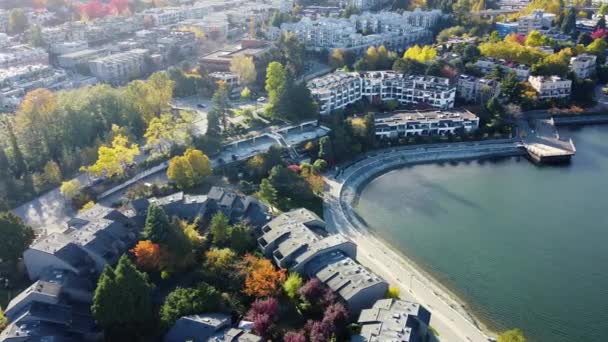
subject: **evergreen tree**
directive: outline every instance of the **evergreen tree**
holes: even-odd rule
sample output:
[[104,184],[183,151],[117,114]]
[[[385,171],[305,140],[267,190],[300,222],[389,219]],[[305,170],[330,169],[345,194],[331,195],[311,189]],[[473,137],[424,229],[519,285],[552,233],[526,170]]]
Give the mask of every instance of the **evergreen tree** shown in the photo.
[[214,114],[218,119],[224,130],[226,130],[227,126],[227,120],[226,118],[230,110],[229,97],[229,90],[228,85],[224,82],[220,82],[218,88],[214,93],[212,99],[212,106],[210,112]]
[[573,7],[569,7],[565,12],[565,16],[562,23],[561,28],[562,32],[565,34],[572,34],[575,32],[576,26],[576,11]]
[[522,86],[520,82],[517,78],[515,72],[510,72],[502,79],[501,86],[501,92],[508,102],[519,102],[522,90]]
[[27,172],[27,166],[23,155],[18,144],[12,125],[7,121],[5,121],[6,126],[9,137],[9,142],[11,147],[13,160],[13,173],[16,178],[20,178],[23,174]]
[[180,318],[184,316],[209,312],[214,312],[218,310],[222,300],[221,294],[213,287],[205,283],[201,283],[195,288],[178,288],[169,294],[160,310],[160,318],[162,323],[165,328],[169,328]]
[[114,271],[110,266],[106,266],[98,281],[97,287],[95,291],[91,310],[95,319],[105,330],[107,340],[130,341],[147,341],[146,335],[150,334],[154,317],[154,308],[151,297],[152,293],[152,288],[145,273],[138,271],[126,255],[122,255]]
[[0,260],[16,264],[21,257],[23,253],[29,246],[32,242],[34,238],[34,232],[32,228],[28,226],[17,216],[11,212],[0,213],[0,241],[2,241],[2,248],[0,248]]
[[212,235],[213,239],[213,243],[218,246],[223,246],[226,242],[228,238],[229,230],[229,219],[221,212],[217,212],[213,217],[210,224],[210,231]]
[[329,137],[325,136],[320,139],[319,144],[319,150],[318,157],[327,161],[331,163],[335,161],[335,156],[333,152],[332,142],[331,141]]
[[260,184],[259,196],[266,200],[271,205],[275,206],[277,202],[277,190],[275,189],[267,178],[263,178]]
[[171,239],[172,231],[171,225],[168,217],[162,208],[155,204],[151,204],[148,209],[143,234],[144,238],[155,243],[164,244],[168,243]]

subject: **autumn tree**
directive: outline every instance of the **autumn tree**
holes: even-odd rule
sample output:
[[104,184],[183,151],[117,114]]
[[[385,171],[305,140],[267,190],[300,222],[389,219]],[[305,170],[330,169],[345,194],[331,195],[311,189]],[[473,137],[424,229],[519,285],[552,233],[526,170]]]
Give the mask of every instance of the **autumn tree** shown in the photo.
[[526,342],[527,340],[524,335],[523,331],[519,329],[513,329],[504,332],[498,335],[497,342]]
[[133,143],[129,143],[128,138],[122,135],[118,135],[114,137],[110,146],[102,145],[98,150],[98,159],[94,164],[87,167],[81,167],[82,170],[96,177],[111,177],[123,175],[128,166],[134,163],[134,159],[140,152],[138,145]]
[[199,284],[196,288],[178,288],[169,294],[166,299],[160,310],[160,318],[162,325],[166,328],[171,327],[180,317],[208,312],[214,312],[218,310],[221,303],[221,294],[213,287],[203,282]]
[[334,48],[336,49],[333,49],[329,57],[329,63],[331,67],[335,69],[343,67],[346,63],[344,54],[344,50],[338,48]]
[[253,56],[237,56],[231,60],[230,71],[235,74],[239,77],[239,81],[241,85],[248,85],[253,83],[256,79],[257,74],[256,72],[255,65],[253,61]]
[[283,288],[286,294],[290,299],[295,300],[299,297],[299,290],[303,284],[303,279],[299,274],[295,273],[290,273],[283,285]]
[[135,257],[135,259],[137,266],[146,271],[156,271],[160,270],[162,261],[162,253],[160,245],[149,240],[140,240],[137,244],[131,251]]
[[47,184],[54,185],[61,183],[62,177],[61,170],[58,164],[53,160],[49,160],[45,165],[43,169],[43,176],[44,180]]
[[422,47],[415,45],[415,46],[408,48],[405,52],[403,56],[404,59],[411,59],[420,62],[426,62],[433,59],[437,56],[437,50],[430,46],[426,45]]
[[134,108],[145,122],[150,122],[154,117],[158,117],[162,114],[167,112],[170,108],[170,102],[173,96],[174,83],[165,72],[158,72],[153,74],[146,81],[140,80],[130,82],[127,87],[125,95]]
[[279,301],[275,298],[258,299],[253,303],[246,315],[246,318],[254,323],[254,330],[257,334],[266,338],[270,338],[270,334],[274,327],[278,319],[279,311]]
[[247,295],[260,298],[261,297],[269,297],[277,294],[280,290],[286,276],[286,270],[282,269],[276,270],[269,259],[261,258],[248,254],[244,256],[241,267],[241,271],[245,276],[245,287],[242,291]]
[[186,145],[189,141],[192,135],[193,119],[193,115],[190,113],[181,113],[178,117],[171,114],[163,114],[159,117],[154,117],[150,122],[144,135],[146,142],[146,146],[159,153],[162,154],[168,153],[171,147],[175,145]]
[[149,332],[153,318],[152,287],[145,273],[138,271],[126,255],[122,255],[115,269],[107,265],[99,278],[94,295],[91,310],[96,321],[105,330],[106,338],[110,340],[145,340],[144,336]]
[[23,253],[29,246],[35,237],[33,229],[27,225],[17,216],[11,212],[2,212],[0,215],[0,240],[3,246],[0,250],[0,260],[14,264],[20,259]]
[[0,306],[0,331],[4,330],[8,324],[8,321],[6,317],[2,308]]
[[189,149],[181,156],[175,156],[170,160],[167,175],[170,180],[176,183],[179,188],[185,189],[202,183],[212,172],[211,163],[208,157],[199,150],[193,149]]
[[65,181],[61,184],[60,189],[61,194],[65,196],[66,198],[70,199],[72,198],[77,194],[81,187],[81,182],[77,179],[71,179],[73,180]]

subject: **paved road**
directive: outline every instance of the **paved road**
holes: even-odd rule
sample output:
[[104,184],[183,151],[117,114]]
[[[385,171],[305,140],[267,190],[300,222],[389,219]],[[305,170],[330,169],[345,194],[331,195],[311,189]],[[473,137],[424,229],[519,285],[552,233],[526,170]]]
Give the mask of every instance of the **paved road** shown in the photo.
[[426,147],[391,149],[375,152],[346,168],[338,178],[327,178],[328,188],[325,199],[324,214],[329,229],[347,236],[358,245],[357,260],[384,278],[393,286],[397,286],[401,289],[402,298],[419,302],[426,306],[432,313],[431,325],[439,332],[441,341],[468,341],[483,342],[489,339],[474,323],[474,318],[470,316],[465,308],[439,285],[406,259],[386,246],[383,242],[377,239],[360,223],[353,222],[354,213],[350,203],[355,199],[357,187],[378,172],[392,166],[409,162],[440,160],[456,156],[463,158],[488,155],[492,150],[502,152],[517,151],[520,144],[513,142],[505,142],[500,144],[492,143],[458,144],[444,145],[440,147]]

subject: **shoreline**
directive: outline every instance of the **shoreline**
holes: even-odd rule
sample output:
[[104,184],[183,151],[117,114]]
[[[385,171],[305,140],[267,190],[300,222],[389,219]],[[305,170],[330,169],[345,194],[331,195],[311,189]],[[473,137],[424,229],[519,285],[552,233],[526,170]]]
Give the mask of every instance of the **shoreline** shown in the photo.
[[354,241],[358,247],[357,260],[386,279],[393,286],[398,286],[401,290],[401,297],[406,300],[415,300],[428,307],[437,322],[431,322],[434,328],[439,328],[440,337],[448,335],[448,340],[488,341],[489,337],[495,336],[495,332],[489,328],[490,324],[481,320],[465,300],[408,256],[397,248],[380,237],[357,213],[355,209],[360,192],[369,182],[390,171],[411,165],[427,163],[458,161],[523,155],[518,144],[503,142],[494,144],[480,145],[459,144],[435,148],[395,149],[376,151],[348,165],[338,173],[338,177],[326,179],[330,187],[329,196],[325,202],[325,219],[334,223],[333,229]]

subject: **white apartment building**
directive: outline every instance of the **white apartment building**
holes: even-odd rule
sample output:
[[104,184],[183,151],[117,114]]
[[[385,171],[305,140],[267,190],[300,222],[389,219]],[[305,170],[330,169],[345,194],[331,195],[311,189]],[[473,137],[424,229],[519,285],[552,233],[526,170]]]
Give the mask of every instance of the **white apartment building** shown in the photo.
[[65,71],[61,69],[55,69],[47,65],[39,65],[32,65],[0,69],[0,104],[3,110],[11,110],[16,109],[24,95],[28,92],[37,88],[45,88],[54,90],[67,88],[72,85]]
[[387,0],[347,0],[345,4],[356,7],[362,10],[366,10],[375,9],[388,3],[390,2]]
[[487,74],[493,70],[495,66],[499,66],[506,74],[512,71],[515,72],[516,76],[519,80],[524,81],[530,76],[530,72],[531,70],[529,66],[512,62],[510,62],[500,59],[500,60],[489,57],[482,57],[484,58],[479,58],[475,64],[476,67],[479,68],[482,73]]
[[89,67],[92,74],[100,81],[118,84],[131,80],[139,76],[141,76],[144,70],[145,58],[149,51],[145,49],[134,49],[129,51],[112,55],[105,57],[99,58],[89,62]]
[[157,8],[151,8],[137,14],[138,17],[142,18],[144,22],[148,22],[153,25],[158,26],[174,24],[182,20],[186,19],[186,15],[187,9],[179,7],[159,7]]
[[538,31],[551,28],[553,24],[553,20],[556,18],[555,14],[550,13],[546,13],[542,10],[534,10],[532,14],[522,16],[518,18],[518,33],[527,35],[529,33],[534,30]]
[[452,110],[408,111],[398,111],[390,113],[376,115],[375,120],[375,134],[378,139],[391,139],[412,136],[426,136],[437,135],[441,136],[458,134],[464,132],[471,132],[479,128],[479,118],[468,110],[464,109],[456,109]]
[[449,80],[445,78],[410,75],[404,75],[391,71],[377,71],[361,73],[337,71],[337,72],[309,81],[308,86],[312,95],[319,105],[321,115],[329,115],[332,110],[340,109],[359,100],[364,96],[368,98],[370,102],[395,100],[402,104],[417,104],[424,103],[437,108],[447,109],[454,107],[455,93],[455,88],[449,85]]
[[456,95],[463,100],[478,103],[484,103],[493,96],[499,94],[500,90],[500,83],[494,80],[476,77],[463,74],[458,77]]
[[[366,14],[353,19],[321,18],[315,21],[305,17],[298,23],[283,23],[280,29],[272,28],[269,32],[272,39],[277,39],[282,32],[292,32],[302,42],[308,50],[317,51],[328,50],[339,48],[359,52],[366,50],[370,46],[385,45],[388,49],[401,50],[416,43],[423,43],[431,39],[431,32],[424,27],[410,25],[404,17],[405,15],[383,12],[378,14]],[[435,17],[436,12],[420,12]],[[359,33],[360,31],[367,34]]]
[[0,32],[5,33],[8,31],[9,13],[9,12],[4,9],[0,9]]
[[213,72],[209,74],[209,78],[210,76],[214,81],[219,82],[224,82],[229,88],[233,88],[238,86],[239,84],[239,76],[231,72],[223,72],[217,71],[219,72]]
[[359,31],[371,33],[385,33],[389,32],[396,33],[401,33],[406,32],[413,27],[420,27],[429,29],[435,26],[443,17],[443,15],[440,10],[423,11],[418,8],[413,11],[406,11],[401,14],[394,12],[388,12],[384,11],[379,13],[374,13],[366,12],[359,15],[352,15],[349,19],[352,24]]
[[586,54],[582,54],[575,57],[570,58],[570,67],[572,71],[573,71],[577,78],[582,79],[588,78],[594,74],[596,69],[596,63],[597,57],[594,55]]
[[570,96],[571,91],[572,81],[568,79],[563,79],[558,76],[530,76],[528,80],[532,87],[537,91],[539,99],[558,98],[566,98]]
[[0,50],[0,68],[5,68],[35,64],[43,64],[47,65],[49,62],[49,58],[48,53],[44,50],[39,48],[35,48],[28,45],[17,45],[4,49]]
[[58,43],[50,45],[49,50],[52,53],[56,55],[62,55],[88,49],[88,43],[85,41],[74,41],[72,42],[66,42]]

